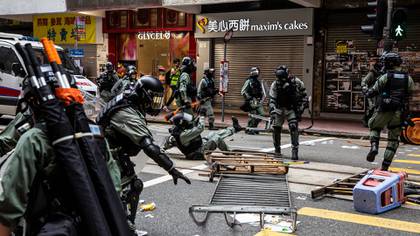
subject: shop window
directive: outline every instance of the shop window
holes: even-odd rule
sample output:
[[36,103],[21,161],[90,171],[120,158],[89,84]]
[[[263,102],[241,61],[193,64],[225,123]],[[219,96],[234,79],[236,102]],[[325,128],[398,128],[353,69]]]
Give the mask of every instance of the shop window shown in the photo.
[[133,15],[135,15],[134,20],[133,18],[135,27],[144,28],[152,28],[157,27],[158,19],[158,9],[140,9]]
[[165,16],[165,27],[185,27],[186,25],[186,14],[182,12],[178,12],[173,10],[166,9],[164,12]]
[[128,12],[126,11],[109,11],[111,12],[107,12],[107,16],[108,22],[107,21],[108,27],[108,28],[112,29],[113,28],[127,28],[128,18]]

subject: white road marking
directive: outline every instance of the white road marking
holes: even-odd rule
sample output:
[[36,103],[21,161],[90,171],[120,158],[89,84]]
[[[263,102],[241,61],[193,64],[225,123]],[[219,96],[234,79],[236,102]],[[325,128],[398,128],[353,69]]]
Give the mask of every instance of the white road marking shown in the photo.
[[[159,184],[165,182],[169,180],[172,180],[172,176],[170,175],[166,175],[144,182],[144,188],[145,188]],[[196,166],[191,168],[191,169],[200,170],[207,168],[207,165],[203,164]],[[191,170],[182,170],[181,172],[185,175],[189,174],[195,171]],[[183,182],[183,180],[182,179],[178,179],[178,182]]]
[[[144,182],[144,188],[145,188],[159,184],[173,179],[171,175],[166,175]],[[300,143],[300,144],[305,145],[311,145],[317,142],[321,142],[323,141],[335,139],[336,138],[330,137],[328,138],[324,138],[312,140],[305,141]],[[204,164],[203,164],[190,168],[193,169],[198,170],[202,170],[208,168],[208,166]],[[265,152],[273,152],[275,148],[267,148],[263,149],[259,149],[258,151]],[[182,170],[181,172],[185,175],[192,173],[195,170]],[[291,147],[291,144],[286,144],[281,146],[281,150],[286,148]],[[184,180],[178,179],[179,182],[182,182]]]
[[[303,141],[305,142],[300,142],[300,145],[311,145],[318,142],[322,142],[324,141],[336,139],[333,137],[328,137],[326,138],[322,138],[313,140]],[[258,151],[265,152],[273,152],[275,150],[274,147],[272,148],[267,148],[261,149]],[[283,149],[291,147],[291,146],[290,142],[289,144],[281,145],[280,148]]]

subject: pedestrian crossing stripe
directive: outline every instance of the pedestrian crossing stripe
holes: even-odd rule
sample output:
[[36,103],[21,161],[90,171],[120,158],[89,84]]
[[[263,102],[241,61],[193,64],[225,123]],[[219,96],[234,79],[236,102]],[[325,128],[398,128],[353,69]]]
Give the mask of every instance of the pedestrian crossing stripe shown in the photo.
[[305,207],[298,210],[298,215],[303,216],[316,217],[333,220],[358,224],[378,227],[407,232],[416,233],[420,233],[420,224],[406,221],[403,221],[372,216],[350,213],[329,210],[316,208]]
[[390,167],[389,170],[395,172],[400,172],[402,171],[408,173],[406,174],[420,175],[420,170],[411,169],[403,168]]
[[420,159],[420,154],[408,154],[408,156],[413,157],[419,157]]
[[420,161],[412,160],[394,160],[394,162],[399,163],[414,164],[420,165]]

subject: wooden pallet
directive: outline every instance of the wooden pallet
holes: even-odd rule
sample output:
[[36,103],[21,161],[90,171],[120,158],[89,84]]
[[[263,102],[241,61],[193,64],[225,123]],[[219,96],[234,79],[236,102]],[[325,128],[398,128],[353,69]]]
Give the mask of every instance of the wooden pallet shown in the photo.
[[284,163],[282,159],[277,158],[275,154],[271,153],[255,152],[232,152],[217,151],[206,153],[205,157],[209,165],[211,171],[210,174],[210,181],[213,181],[214,176],[218,176],[221,174],[275,174],[282,175],[287,174],[288,170],[288,166]]
[[351,196],[353,195],[353,189],[358,182],[366,175],[367,171],[366,171],[359,174],[354,175],[350,177],[337,181],[331,184],[311,191],[311,195],[312,199],[319,199],[328,196],[338,195]]

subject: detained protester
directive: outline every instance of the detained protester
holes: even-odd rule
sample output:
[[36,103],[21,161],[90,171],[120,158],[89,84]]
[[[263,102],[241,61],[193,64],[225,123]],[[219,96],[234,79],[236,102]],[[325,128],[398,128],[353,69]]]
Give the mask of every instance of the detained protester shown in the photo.
[[[241,90],[241,95],[244,97],[245,101],[244,105],[241,106],[241,110],[248,112],[248,115],[253,114],[263,116],[264,112],[262,101],[264,94],[263,86],[259,78],[260,70],[256,67],[252,67],[250,71],[250,76],[246,80]],[[248,122],[247,127],[252,128],[256,128],[261,120],[248,116]],[[246,130],[245,132],[248,134],[256,134],[256,132],[252,130]]]
[[270,98],[269,106],[270,110],[270,115],[273,122],[273,142],[275,150],[275,153],[281,155],[281,132],[284,121],[287,120],[291,137],[292,151],[292,160],[298,160],[299,132],[298,127],[298,123],[304,110],[308,107],[308,101],[305,87],[303,82],[298,78],[296,76],[290,75],[287,66],[281,65],[275,70],[276,80],[271,85],[269,94]]
[[170,136],[166,138],[163,147],[165,150],[175,146],[183,153],[188,160],[203,160],[205,151],[212,151],[218,148],[223,151],[230,151],[228,145],[223,141],[228,137],[242,130],[243,130],[236,117],[232,117],[233,127],[229,127],[218,131],[212,131],[203,139],[200,134],[204,131],[205,125],[205,117],[207,113],[206,108],[201,108],[199,118],[194,120],[192,116],[188,113],[179,113],[173,116],[170,120],[173,126],[170,130]]
[[107,62],[106,65],[106,71],[101,74],[97,80],[98,88],[100,93],[100,97],[106,102],[108,102],[113,96],[111,90],[114,85],[119,79],[119,78],[116,71],[115,72],[114,67],[111,62]]
[[215,81],[214,74],[215,70],[212,68],[208,68],[204,70],[204,76],[200,82],[198,88],[198,95],[197,97],[200,102],[200,107],[205,109],[207,112],[206,116],[208,117],[209,128],[210,130],[214,130],[215,128],[214,124],[215,118],[212,105],[214,98],[215,95],[218,94],[218,90],[215,86]]
[[388,170],[399,145],[399,137],[402,129],[402,125],[406,118],[408,112],[408,105],[409,97],[414,89],[414,83],[411,77],[408,73],[404,72],[401,66],[402,60],[399,54],[392,52],[388,52],[381,56],[381,60],[384,66],[386,73],[379,78],[375,83],[373,87],[366,92],[366,95],[369,99],[379,95],[378,103],[373,114],[368,123],[370,132],[371,149],[367,155],[367,161],[373,162],[379,150],[380,132],[386,127],[388,130],[388,143],[384,155],[384,159],[382,163],[382,170]]

